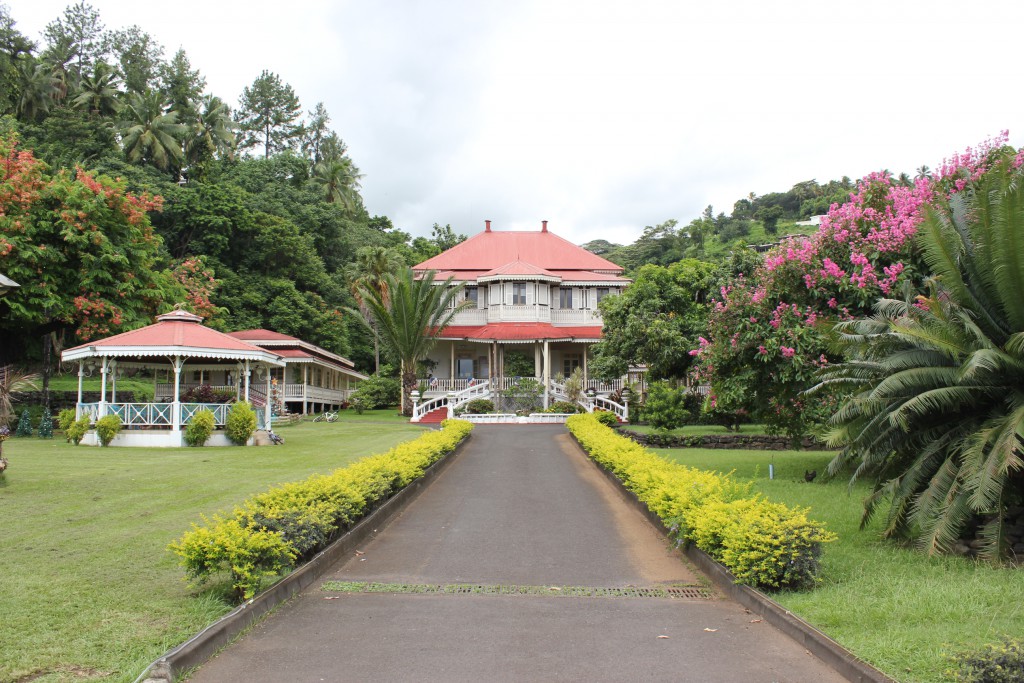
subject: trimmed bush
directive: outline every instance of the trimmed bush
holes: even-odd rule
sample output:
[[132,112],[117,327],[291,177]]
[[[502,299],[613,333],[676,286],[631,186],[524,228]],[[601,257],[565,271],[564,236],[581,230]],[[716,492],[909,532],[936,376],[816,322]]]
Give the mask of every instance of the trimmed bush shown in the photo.
[[66,439],[76,445],[80,443],[85,434],[89,431],[90,425],[90,419],[88,415],[84,416],[70,424],[65,431]]
[[241,401],[233,404],[227,415],[225,429],[228,438],[237,445],[245,445],[256,429],[257,423],[256,413],[248,402]]
[[365,380],[360,381],[353,395],[353,403],[360,405],[363,410],[372,410],[397,405],[401,402],[401,384],[399,379],[372,375]]
[[339,532],[355,523],[370,509],[421,476],[426,468],[454,449],[472,431],[472,423],[456,420],[445,420],[440,431],[429,431],[412,441],[400,444],[386,453],[367,457],[327,475],[316,475],[303,481],[280,485],[250,499],[228,516],[215,515],[212,519],[203,518],[203,526],[195,525],[168,549],[177,554],[188,577],[203,582],[224,570],[230,574],[235,597],[240,600],[252,598],[266,578],[275,576],[325,547]]
[[15,431],[15,436],[18,437],[31,436],[33,432],[29,410],[28,409],[24,409],[21,415]]
[[49,407],[44,407],[43,413],[38,428],[38,436],[41,438],[53,438],[53,422]]
[[550,404],[548,411],[552,413],[573,414],[578,413],[582,411],[582,407],[575,403],[567,401],[557,401]]
[[212,411],[204,409],[196,412],[190,420],[186,428],[184,436],[186,443],[190,446],[196,447],[203,446],[210,437],[214,430],[215,426],[215,417]]
[[821,544],[837,538],[819,523],[809,520],[805,509],[794,509],[750,494],[750,483],[738,483],[728,476],[698,470],[667,461],[601,424],[593,415],[577,415],[568,419],[567,426],[591,457],[612,473],[670,528],[679,542],[692,543],[727,567],[741,583],[766,588],[792,588],[811,587],[817,582]]
[[57,420],[58,428],[65,433],[76,420],[76,411],[72,408],[59,411]]
[[989,644],[981,651],[964,653],[951,658],[958,668],[953,673],[953,680],[969,683],[1024,683],[1024,641],[1004,636],[1000,644]]
[[493,412],[495,409],[494,403],[490,400],[481,398],[471,400],[466,403],[464,412],[471,414],[484,414]]
[[122,420],[117,414],[111,414],[98,419],[96,423],[96,431],[101,443],[104,447],[108,446],[111,442],[121,430],[122,426]]
[[618,418],[614,412],[600,410],[602,411],[595,411],[593,414],[597,421],[608,427],[613,427],[619,424]]

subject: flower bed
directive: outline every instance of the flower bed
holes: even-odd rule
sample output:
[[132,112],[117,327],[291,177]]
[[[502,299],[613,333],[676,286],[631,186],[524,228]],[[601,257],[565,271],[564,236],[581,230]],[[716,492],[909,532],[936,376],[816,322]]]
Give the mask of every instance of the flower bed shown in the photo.
[[341,530],[349,528],[375,506],[422,475],[427,467],[455,449],[474,427],[466,421],[445,420],[440,431],[428,432],[414,440],[397,446],[386,453],[367,457],[327,475],[315,475],[303,481],[280,485],[250,499],[229,515],[216,514],[211,518],[204,517],[202,526],[196,524],[177,541],[170,544],[169,549],[180,557],[180,563],[190,578],[204,581],[223,571],[229,571],[236,599],[248,599],[258,591],[264,579],[278,575],[313,555],[331,542]]
[[818,579],[821,544],[836,538],[820,524],[807,518],[807,510],[774,503],[750,493],[750,484],[737,482],[728,476],[690,468],[667,461],[601,424],[591,414],[570,417],[566,425],[591,457],[615,476],[662,520],[680,542],[692,543],[728,568],[739,582],[763,588],[812,587]]

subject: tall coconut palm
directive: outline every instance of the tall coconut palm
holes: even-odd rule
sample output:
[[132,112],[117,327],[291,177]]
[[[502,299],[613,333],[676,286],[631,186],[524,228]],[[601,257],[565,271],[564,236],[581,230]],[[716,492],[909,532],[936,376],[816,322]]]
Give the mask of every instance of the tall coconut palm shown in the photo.
[[442,331],[469,302],[454,305],[461,288],[453,285],[451,278],[441,284],[436,284],[433,270],[418,276],[407,266],[386,276],[386,299],[378,291],[368,287],[362,288],[361,296],[376,323],[381,338],[401,363],[402,399],[403,415],[412,416],[411,392],[417,387],[417,363],[425,358],[434,347]]
[[86,110],[94,117],[115,115],[119,108],[120,87],[121,83],[113,69],[104,62],[99,62],[91,75],[83,78],[80,84],[80,92],[71,100],[74,106]]
[[350,158],[343,156],[331,156],[323,159],[313,167],[313,179],[322,189],[326,201],[330,203],[338,203],[350,211],[358,205],[360,180],[363,176]]
[[1004,525],[1007,508],[1024,502],[1024,249],[1024,172],[1014,167],[1015,153],[997,152],[992,170],[955,197],[928,207],[916,239],[934,276],[931,295],[903,301],[882,300],[873,317],[837,325],[840,346],[850,360],[823,371],[818,388],[829,385],[847,386],[854,394],[832,418],[829,443],[845,447],[828,468],[834,475],[852,466],[852,479],[872,478],[876,487],[865,503],[865,523],[880,504],[890,504],[884,534],[915,538],[929,553],[950,552],[966,531],[981,523],[982,555],[994,559],[1004,554]]
[[213,95],[206,95],[203,99],[196,123],[189,131],[185,140],[185,154],[189,163],[199,163],[216,157],[227,158],[233,157],[236,139],[234,132],[238,125],[231,119],[230,107],[219,98]]
[[389,301],[387,275],[398,271],[403,266],[401,257],[395,250],[385,247],[366,246],[357,250],[354,261],[346,267],[345,274],[350,284],[351,291],[358,304],[363,317],[368,323],[373,333],[374,340],[375,372],[380,372],[379,338],[375,322],[365,304],[362,292],[367,289],[376,292],[381,301],[385,303]]
[[60,90],[60,81],[54,74],[50,66],[41,62],[26,61],[20,66],[20,79],[21,91],[19,99],[17,112],[20,119],[24,121],[38,121],[46,115],[58,97]]
[[148,163],[163,171],[180,168],[183,161],[182,140],[187,128],[177,122],[177,113],[173,111],[166,111],[165,102],[162,95],[154,90],[144,94],[134,93],[129,94],[121,111],[123,119],[121,125],[122,143],[126,157],[130,163]]

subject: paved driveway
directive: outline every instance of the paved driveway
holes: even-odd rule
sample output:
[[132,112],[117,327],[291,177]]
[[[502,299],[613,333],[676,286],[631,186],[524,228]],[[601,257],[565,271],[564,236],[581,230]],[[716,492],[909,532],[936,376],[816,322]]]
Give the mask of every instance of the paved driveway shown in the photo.
[[706,584],[646,519],[590,463],[560,425],[478,425],[467,448],[396,520],[381,530],[357,554],[333,567],[315,587],[293,600],[198,670],[190,680],[199,683],[357,681],[834,681],[844,680],[790,639],[733,602],[702,590]]

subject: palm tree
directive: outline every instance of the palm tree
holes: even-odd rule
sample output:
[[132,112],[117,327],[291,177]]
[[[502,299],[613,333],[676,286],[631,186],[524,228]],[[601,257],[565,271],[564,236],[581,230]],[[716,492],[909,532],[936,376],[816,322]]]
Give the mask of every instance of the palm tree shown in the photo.
[[122,143],[126,157],[130,163],[149,163],[161,170],[166,171],[179,168],[183,161],[182,140],[187,128],[177,122],[177,113],[173,111],[166,111],[164,98],[156,90],[144,94],[132,93],[126,98],[122,113],[124,118],[121,125]]
[[323,190],[325,200],[330,203],[338,203],[350,211],[358,205],[359,197],[358,190],[360,186],[359,181],[363,176],[350,158],[343,156],[331,156],[323,159],[313,167],[313,179]]
[[846,387],[854,393],[832,418],[828,442],[846,447],[829,465],[831,475],[853,466],[852,481],[864,477],[874,478],[875,489],[865,502],[865,523],[882,502],[890,504],[884,532],[886,536],[913,537],[930,553],[949,552],[974,523],[981,524],[982,554],[992,560],[1005,554],[1003,527],[1007,508],[1024,500],[1024,289],[1024,171],[1014,168],[1015,153],[997,152],[994,167],[978,181],[948,201],[928,207],[917,238],[933,275],[930,296],[880,301],[873,317],[837,325],[840,346],[850,360],[825,370],[815,390],[828,386]]
[[0,425],[7,425],[14,416],[13,408],[14,394],[38,389],[38,374],[16,370],[13,366],[0,366]]
[[46,115],[59,95],[59,80],[47,64],[40,62],[25,61],[20,68],[21,93],[18,102],[18,117],[24,121],[38,121]]
[[202,107],[195,125],[188,133],[185,140],[185,154],[189,163],[199,163],[217,157],[230,159],[234,155],[236,139],[234,132],[237,126],[231,118],[230,107],[218,97],[206,94],[202,101]]
[[406,266],[398,271],[385,276],[387,297],[383,297],[378,291],[368,287],[361,288],[361,296],[377,325],[378,333],[401,363],[402,399],[403,415],[412,416],[411,392],[417,387],[417,363],[428,355],[435,345],[442,330],[451,322],[455,315],[472,302],[454,303],[462,287],[452,285],[452,277],[442,284],[436,284],[433,270],[419,276]]
[[86,108],[92,116],[114,116],[119,109],[120,81],[113,69],[104,62],[98,62],[92,75],[83,78],[80,85],[81,90],[72,100],[73,105],[80,108]]
[[922,165],[916,169],[916,174],[915,179],[932,179],[931,169],[926,165]]
[[375,358],[375,373],[380,371],[379,338],[374,320],[365,304],[362,293],[365,288],[374,291],[383,302],[389,302],[387,275],[398,271],[403,264],[401,256],[392,248],[366,246],[357,250],[354,261],[346,267],[345,274],[350,284],[351,291],[359,307],[363,317],[368,323],[373,333]]

